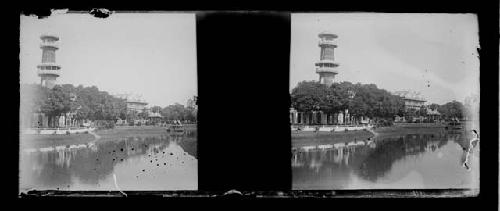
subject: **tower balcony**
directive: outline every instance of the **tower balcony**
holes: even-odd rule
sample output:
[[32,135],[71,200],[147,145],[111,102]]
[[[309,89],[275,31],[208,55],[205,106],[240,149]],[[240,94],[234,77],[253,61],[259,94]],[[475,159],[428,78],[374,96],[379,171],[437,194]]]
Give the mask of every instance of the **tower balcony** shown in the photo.
[[334,67],[316,67],[316,73],[331,73],[338,74],[338,70]]
[[59,49],[59,45],[57,43],[53,42],[42,42],[40,45],[41,48],[52,48]]
[[61,69],[61,66],[58,64],[54,62],[44,62],[40,63],[37,67],[39,69]]
[[334,62],[336,61],[329,59],[323,59],[325,60],[321,60],[314,64],[317,66],[321,66],[334,67],[336,67],[340,65]]
[[337,45],[336,41],[332,40],[321,39],[318,43],[319,46],[324,46],[326,45],[330,46],[337,47]]
[[55,70],[43,69],[38,69],[38,75],[53,75],[58,76],[60,75],[60,71],[62,70],[59,69]]

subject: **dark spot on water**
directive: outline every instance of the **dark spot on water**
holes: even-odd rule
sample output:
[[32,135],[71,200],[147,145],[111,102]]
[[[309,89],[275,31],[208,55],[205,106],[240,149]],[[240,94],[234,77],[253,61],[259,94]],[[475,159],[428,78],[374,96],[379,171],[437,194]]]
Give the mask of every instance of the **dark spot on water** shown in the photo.
[[123,152],[123,148],[119,149]]
[[120,160],[123,161],[123,159]]
[[145,169],[141,170],[144,172],[145,172]]
[[152,160],[150,160],[150,163],[152,163]]
[[114,161],[115,161],[115,158],[111,159]]
[[166,165],[166,163],[163,164]]
[[173,155],[172,151],[170,154],[171,155]]
[[159,164],[156,165],[159,166]]
[[131,148],[131,150],[134,150],[134,148]]
[[162,153],[165,154],[165,152]]

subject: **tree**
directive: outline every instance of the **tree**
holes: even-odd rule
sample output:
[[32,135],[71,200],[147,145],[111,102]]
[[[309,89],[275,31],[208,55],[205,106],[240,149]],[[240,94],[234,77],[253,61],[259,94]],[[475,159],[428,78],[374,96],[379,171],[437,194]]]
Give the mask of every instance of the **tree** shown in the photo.
[[302,81],[291,91],[291,99],[292,107],[300,112],[321,111],[329,113],[342,112],[347,108],[352,116],[367,116],[371,118],[376,117],[391,118],[395,115],[403,115],[404,111],[404,102],[399,96],[393,95],[389,92],[385,90],[377,88],[376,84],[360,84],[362,83],[353,84],[349,82],[334,83],[329,87],[314,81]]
[[40,111],[45,114],[49,117],[49,125],[53,127],[57,125],[54,118],[70,111],[71,107],[70,94],[60,86],[56,85],[50,90],[48,92],[40,107]]
[[185,111],[184,105],[178,103],[174,103],[176,104],[170,105],[162,109],[161,112],[162,116],[169,120],[184,120],[184,109]]
[[334,96],[328,95],[327,92],[327,87],[324,85],[314,81],[303,81],[298,84],[296,88],[293,89],[291,94],[292,106],[297,110],[301,112],[319,111],[321,108],[328,109],[328,102],[333,100]]
[[126,104],[125,100],[113,96],[104,91],[100,91],[96,86],[88,87],[79,86],[75,87],[71,84],[56,85],[51,89],[33,84],[31,85],[21,84],[21,115],[26,116],[31,115],[35,112],[39,112],[45,114],[49,119],[49,125],[55,126],[54,117],[65,115],[69,112],[73,113],[76,120],[104,120],[113,121],[119,118],[125,118],[127,114]]
[[455,118],[462,119],[464,115],[465,108],[463,104],[460,102],[454,100],[454,101],[446,103],[446,104],[439,106],[438,111],[439,112],[446,118],[449,119]]
[[435,103],[433,103],[428,106],[431,110],[436,110],[441,106]]
[[33,127],[32,122],[33,123],[32,119],[34,113],[40,113],[41,109],[48,97],[50,91],[49,89],[38,84],[20,84],[20,120],[24,128],[25,127]]

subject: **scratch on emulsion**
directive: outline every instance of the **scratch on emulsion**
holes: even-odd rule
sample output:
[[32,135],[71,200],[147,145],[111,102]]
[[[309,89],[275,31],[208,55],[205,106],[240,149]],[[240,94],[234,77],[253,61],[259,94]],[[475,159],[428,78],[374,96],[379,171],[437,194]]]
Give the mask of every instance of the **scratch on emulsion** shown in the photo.
[[115,186],[119,192],[121,192],[123,195],[127,197],[127,194],[123,192],[119,186],[118,187],[116,176],[114,173],[113,176]]
[[463,166],[465,167],[467,171],[470,171],[471,169],[471,167],[467,164],[469,160],[470,155],[474,146],[474,145],[478,145],[474,143],[479,143],[479,135],[476,130],[473,130],[473,131],[476,135],[477,136],[469,141],[469,145],[465,159],[464,163],[463,161]]

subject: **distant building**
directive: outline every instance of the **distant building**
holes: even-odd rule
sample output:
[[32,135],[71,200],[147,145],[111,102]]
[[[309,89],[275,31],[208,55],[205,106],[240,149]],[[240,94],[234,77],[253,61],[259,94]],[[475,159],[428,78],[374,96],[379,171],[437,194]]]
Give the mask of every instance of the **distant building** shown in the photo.
[[154,124],[158,124],[162,122],[163,116],[158,112],[153,112],[149,111],[148,113],[148,117],[147,118],[149,122],[149,123]]
[[427,119],[429,120],[436,121],[441,119],[441,115],[440,112],[437,111],[437,109],[433,110],[434,109],[427,108]]
[[131,112],[133,111],[139,113],[143,112],[146,107],[148,104],[149,103],[139,100],[127,100],[126,102],[127,108],[127,112]]
[[142,100],[140,95],[124,94],[115,94],[112,96],[122,99],[124,99],[126,103],[127,113],[133,112],[140,113],[146,110],[148,113],[149,109],[146,106],[149,104],[143,100]]
[[117,120],[116,124],[123,125],[127,124],[140,125],[145,124],[152,118],[149,118],[151,113],[151,109],[147,107],[148,103],[143,100],[142,100],[140,95],[124,94],[115,94],[112,96],[125,100],[126,104],[127,117],[124,119]]
[[423,107],[426,100],[421,96],[419,92],[411,91],[397,91],[392,94],[399,96],[403,99],[406,112],[407,110],[413,109],[418,110]]

